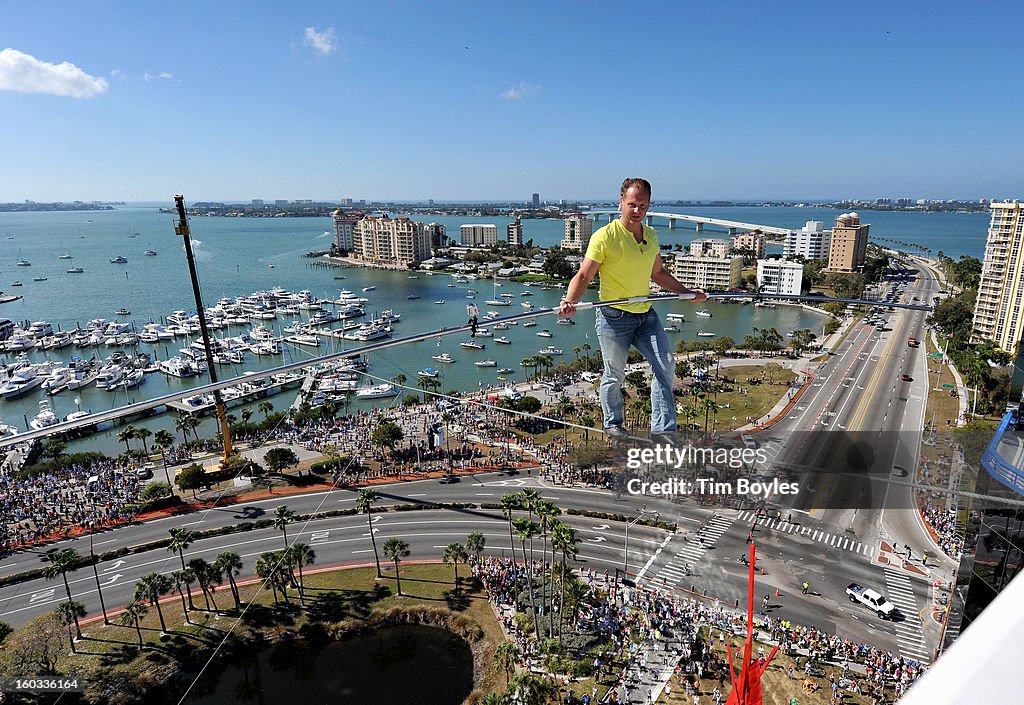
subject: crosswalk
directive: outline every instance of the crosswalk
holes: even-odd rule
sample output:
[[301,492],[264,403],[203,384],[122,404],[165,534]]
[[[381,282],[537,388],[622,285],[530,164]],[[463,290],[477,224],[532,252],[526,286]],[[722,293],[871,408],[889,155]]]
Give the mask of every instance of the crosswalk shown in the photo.
[[715,515],[707,523],[699,533],[688,540],[684,540],[683,544],[658,572],[658,579],[676,585],[684,584],[690,574],[700,560],[722,535],[728,531],[734,520],[727,517]]
[[919,661],[930,661],[931,655],[923,637],[921,620],[910,579],[904,572],[889,568],[885,568],[886,591],[885,595],[905,618],[901,621],[893,622],[901,655]]
[[741,511],[738,517],[741,521],[785,533],[804,536],[811,540],[839,550],[844,550],[863,555],[870,558],[874,556],[874,547],[853,537],[845,536],[815,528],[811,526],[801,526],[776,517],[757,516],[751,511]]

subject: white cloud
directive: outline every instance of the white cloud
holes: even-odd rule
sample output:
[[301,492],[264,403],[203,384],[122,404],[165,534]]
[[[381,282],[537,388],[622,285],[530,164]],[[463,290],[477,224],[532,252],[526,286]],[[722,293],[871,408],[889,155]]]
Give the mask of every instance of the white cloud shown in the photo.
[[173,74],[163,71],[157,74],[151,74],[148,72],[144,73],[143,77],[145,81],[148,81],[156,79],[173,79]]
[[514,86],[502,92],[500,97],[505,100],[519,100],[523,98],[534,94],[538,92],[539,87],[528,83],[522,80],[518,86]]
[[310,47],[319,54],[326,56],[336,51],[337,47],[337,38],[333,27],[329,27],[319,32],[316,27],[306,27],[304,33],[304,45]]
[[112,77],[120,79],[126,77],[123,71],[119,69],[115,68],[110,71],[110,74]]
[[46,63],[11,47],[0,51],[0,89],[21,92],[35,92],[80,98],[91,98],[107,92],[109,85],[105,79],[91,76],[75,65],[66,61],[59,64]]

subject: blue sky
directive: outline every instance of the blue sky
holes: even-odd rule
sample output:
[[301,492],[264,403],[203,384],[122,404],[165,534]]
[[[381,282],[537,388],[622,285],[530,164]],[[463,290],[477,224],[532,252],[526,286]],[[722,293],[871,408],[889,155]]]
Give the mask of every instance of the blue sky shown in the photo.
[[614,198],[621,178],[642,174],[655,184],[655,198],[818,199],[850,197],[977,198],[1022,196],[1023,135],[1020,38],[1021,3],[886,2],[734,2],[717,5],[674,1],[513,3],[447,2],[156,3],[70,2],[7,4],[0,30],[0,201],[78,199],[168,200],[179,191],[189,199],[527,199],[535,190],[548,200]]

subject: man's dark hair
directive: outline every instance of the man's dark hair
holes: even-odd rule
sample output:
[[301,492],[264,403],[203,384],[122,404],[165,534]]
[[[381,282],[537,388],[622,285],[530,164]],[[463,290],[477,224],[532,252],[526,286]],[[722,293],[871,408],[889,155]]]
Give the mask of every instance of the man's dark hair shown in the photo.
[[652,188],[650,182],[645,179],[633,177],[624,180],[620,189],[620,197],[624,197],[629,189],[635,187],[645,192],[649,200],[652,194]]

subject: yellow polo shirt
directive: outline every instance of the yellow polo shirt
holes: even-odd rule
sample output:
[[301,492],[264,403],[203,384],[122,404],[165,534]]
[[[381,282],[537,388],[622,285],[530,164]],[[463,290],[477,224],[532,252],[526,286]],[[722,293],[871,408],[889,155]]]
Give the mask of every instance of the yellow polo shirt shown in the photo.
[[[585,257],[600,264],[599,297],[601,301],[650,295],[650,279],[656,257],[659,252],[659,241],[655,229],[644,224],[643,228],[645,244],[636,242],[635,238],[621,222],[618,218],[598,230],[591,237]],[[614,306],[632,313],[644,313],[650,309],[650,302],[643,302]]]

